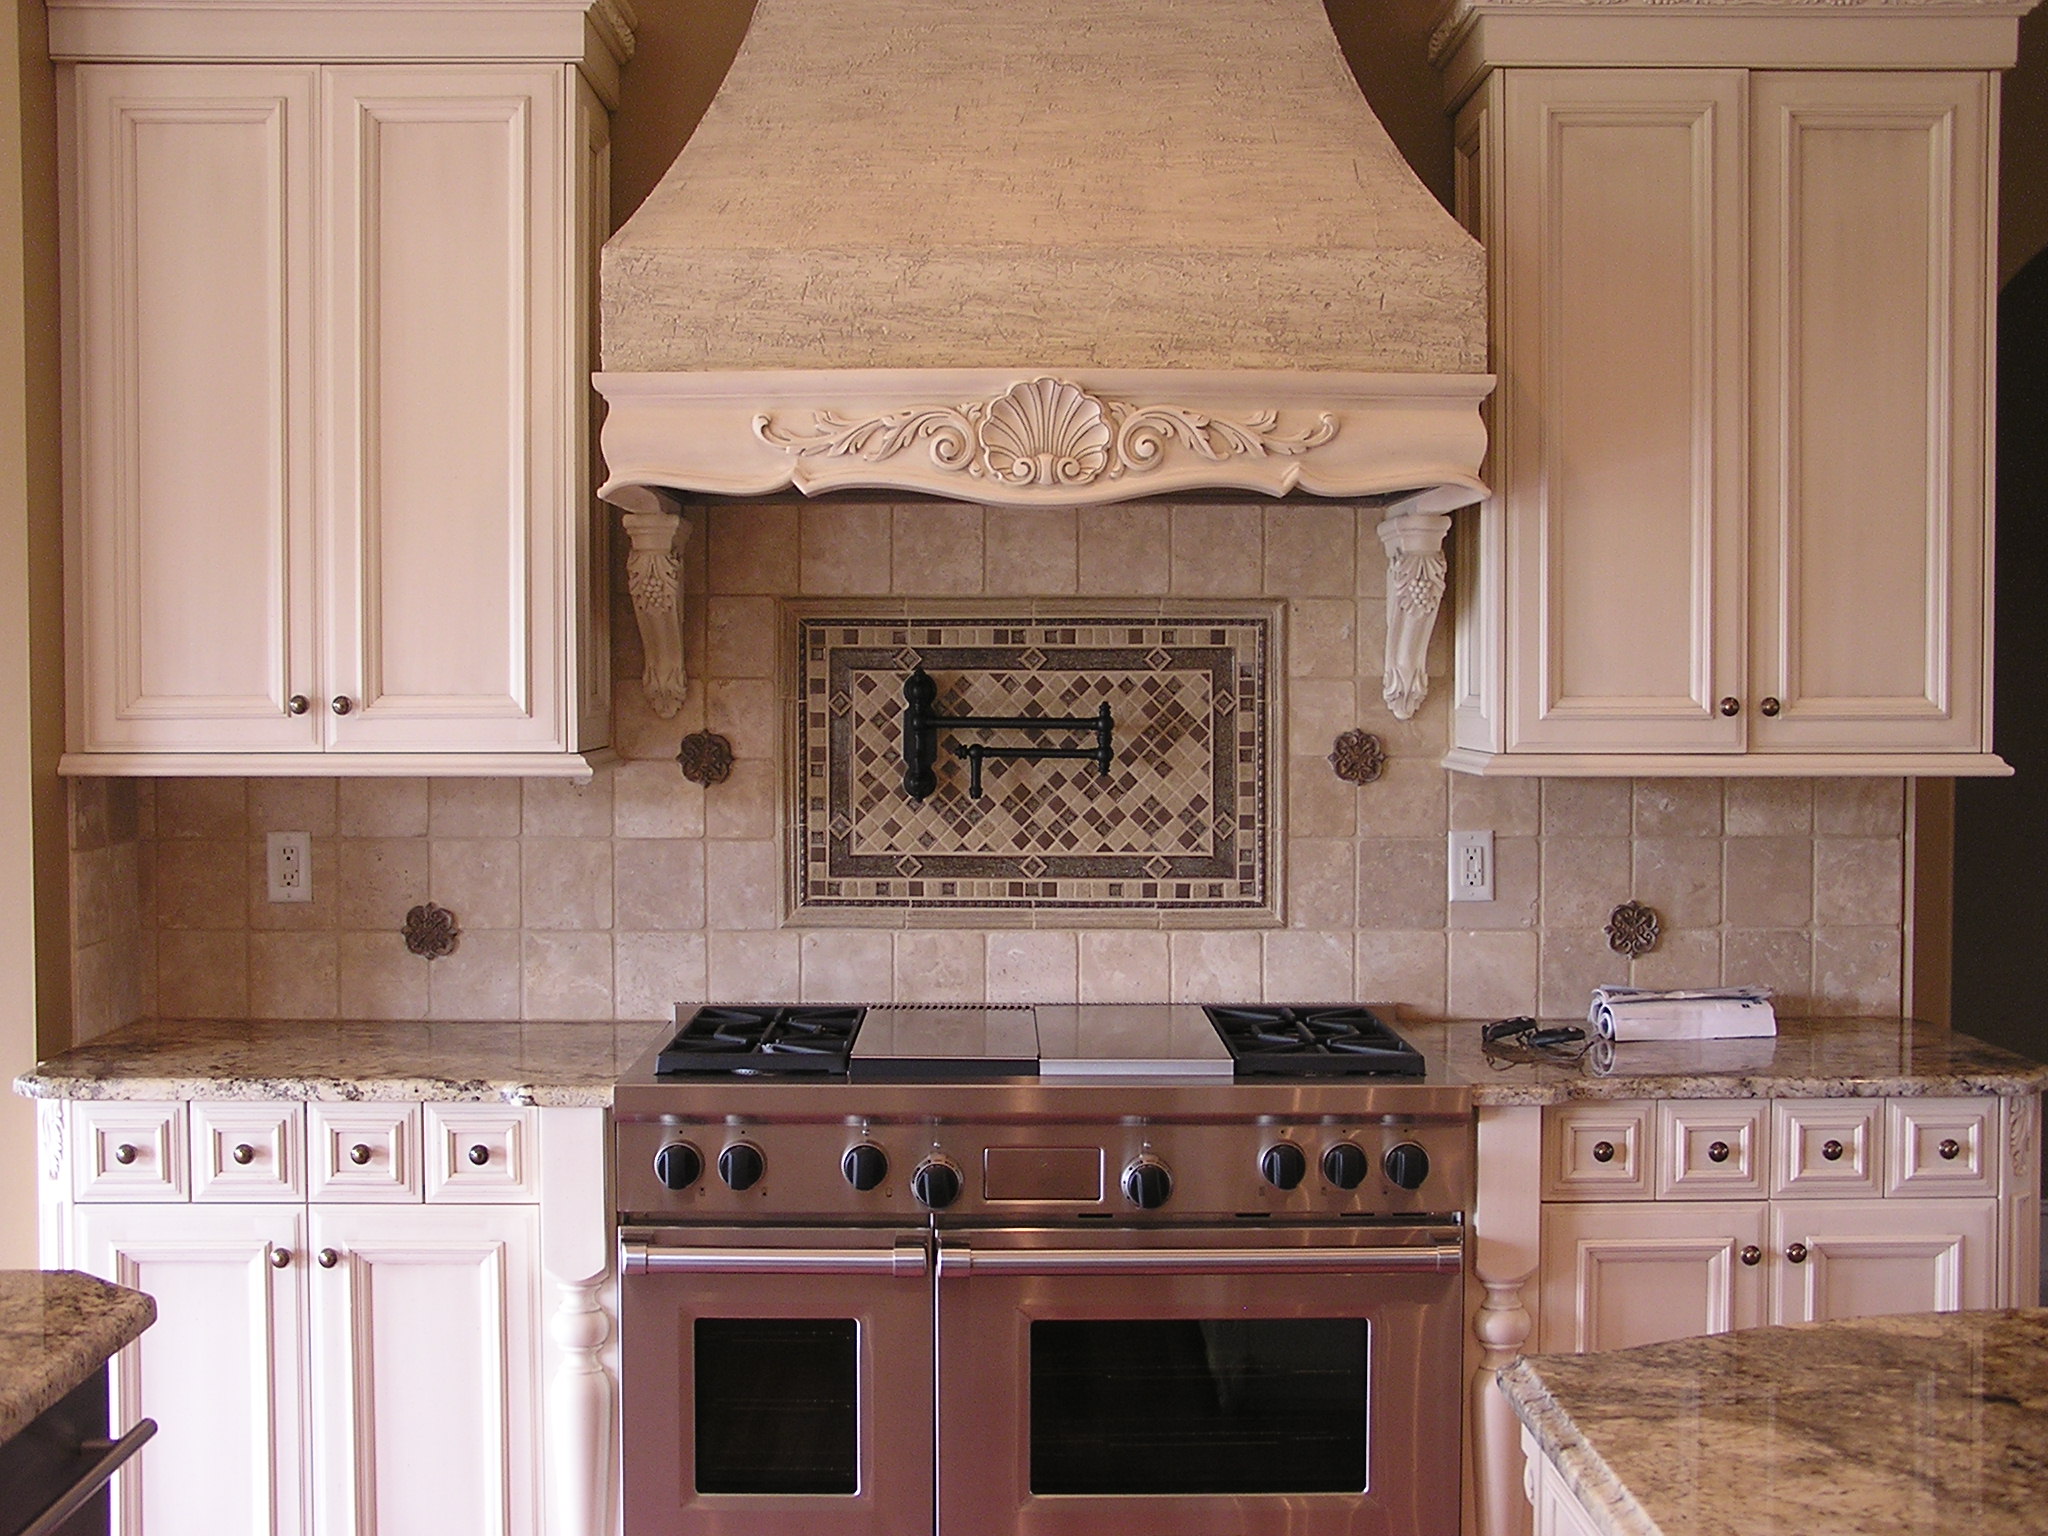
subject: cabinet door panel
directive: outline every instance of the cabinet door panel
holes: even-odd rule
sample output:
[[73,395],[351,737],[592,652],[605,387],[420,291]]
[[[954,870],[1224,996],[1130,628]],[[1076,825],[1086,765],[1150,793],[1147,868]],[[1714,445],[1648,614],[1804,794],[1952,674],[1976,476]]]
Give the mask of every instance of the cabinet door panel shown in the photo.
[[1685,1204],[1545,1205],[1542,1215],[1542,1350],[1554,1352],[1605,1350],[1760,1325],[1765,1319],[1766,1295],[1761,1264],[1744,1263],[1743,1250],[1762,1247],[1766,1227],[1764,1202],[1700,1203]]
[[328,714],[331,746],[341,750],[565,748],[559,629],[565,551],[558,526],[561,459],[574,445],[560,390],[573,328],[563,325],[565,71],[514,67],[435,70],[389,67],[328,70],[325,128],[331,290],[326,337],[337,380],[327,419],[334,607],[330,625],[333,689],[352,703],[348,714]]
[[156,1322],[113,1360],[111,1376],[115,1425],[124,1428],[145,1414],[158,1422],[158,1435],[115,1481],[115,1529],[124,1536],[174,1536],[191,1531],[216,1536],[293,1536],[304,1530],[300,1385],[304,1306],[303,1206],[171,1207],[79,1207],[74,1215],[77,1259],[88,1271],[156,1298]]
[[[1786,1323],[1902,1313],[1982,1308],[1992,1305],[1996,1270],[1997,1203],[1993,1199],[1926,1201],[1864,1199],[1833,1202],[1786,1202],[1773,1206],[1771,1263],[1775,1274],[1773,1319]],[[1804,1248],[1803,1259],[1793,1263],[1794,1244]]]
[[1753,727],[1759,750],[1982,750],[1986,379],[1985,76],[1833,73],[1759,74],[1754,83],[1754,334],[1755,692],[1781,700],[1781,711]]
[[77,71],[77,215],[73,223],[78,391],[73,430],[77,467],[71,547],[74,632],[74,746],[86,750],[153,749],[303,751],[318,749],[318,722],[287,712],[287,697],[313,685],[311,403],[313,69],[95,65]]
[[1509,750],[1733,751],[1742,747],[1742,722],[1718,712],[1720,696],[1740,689],[1743,631],[1743,248],[1742,73],[1723,71],[1530,71],[1516,71],[1506,86],[1507,219],[1525,235],[1508,247],[1503,373],[1504,489],[1507,500]]

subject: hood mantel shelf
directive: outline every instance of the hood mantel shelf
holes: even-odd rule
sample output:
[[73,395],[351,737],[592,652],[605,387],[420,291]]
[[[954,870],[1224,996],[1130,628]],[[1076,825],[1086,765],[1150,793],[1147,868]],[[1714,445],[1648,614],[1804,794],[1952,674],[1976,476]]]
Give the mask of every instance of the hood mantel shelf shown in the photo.
[[746,42],[693,139],[603,254],[604,497],[630,514],[651,696],[667,710],[682,698],[671,537],[679,497],[886,489],[1006,506],[1074,506],[1214,490],[1376,501],[1390,555],[1387,701],[1405,719],[1422,700],[1422,658],[1441,593],[1443,514],[1484,497],[1485,254],[1417,181],[1357,91],[1319,0],[1025,0],[993,7],[948,0],[760,0]]

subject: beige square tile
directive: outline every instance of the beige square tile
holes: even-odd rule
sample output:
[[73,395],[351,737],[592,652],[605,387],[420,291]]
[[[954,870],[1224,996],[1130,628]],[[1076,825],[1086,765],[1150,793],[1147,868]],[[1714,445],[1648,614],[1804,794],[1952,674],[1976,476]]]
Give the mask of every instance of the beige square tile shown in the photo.
[[734,680],[712,679],[705,684],[706,727],[728,738],[737,759],[776,761],[785,717],[773,682],[747,679]]
[[136,958],[132,950],[108,940],[74,950],[71,959],[71,1020],[73,1045],[85,1043],[129,1021],[134,1015],[124,1016],[122,1001],[127,973]]
[[156,973],[159,1012],[166,1018],[245,1018],[248,1010],[247,934],[241,932],[187,931],[161,931],[156,937]]
[[890,591],[892,508],[885,504],[834,503],[827,505],[808,504],[801,509],[801,580],[804,593],[819,595],[880,595]]
[[989,508],[985,512],[985,590],[993,595],[1058,596],[1075,594],[1078,582],[1078,522],[1073,508]]
[[1655,950],[1636,959],[1631,966],[1629,984],[1656,989],[1700,988],[1719,985],[1721,981],[1721,935],[1716,929],[1698,929],[1677,932],[1665,931]]
[[[1461,902],[1448,904],[1446,921],[1464,929],[1532,928],[1538,924],[1540,839],[1532,836],[1504,837],[1494,839],[1495,895],[1491,902]],[[1446,842],[1445,862],[1448,866],[1448,847]]]
[[131,842],[143,835],[142,806],[146,797],[149,804],[151,818],[148,835],[154,836],[154,781],[117,778],[96,781],[106,785],[106,834],[110,842]]
[[1573,837],[1627,837],[1632,829],[1631,815],[1632,785],[1627,779],[1561,779],[1541,779],[1542,830],[1545,835]]
[[1402,1016],[1423,1019],[1443,1018],[1446,1010],[1446,934],[1440,930],[1365,930],[1354,935],[1355,979],[1352,996],[1361,1000],[1397,1003]]
[[337,935],[331,932],[268,932],[251,934],[248,940],[249,1008],[251,1017],[262,1019],[329,1019],[339,1016],[339,952]]
[[902,1002],[979,1002],[985,999],[986,938],[981,933],[961,930],[895,932],[895,1000]]
[[692,674],[689,691],[679,716],[667,720],[655,714],[647,700],[638,672],[617,680],[613,688],[612,748],[621,759],[632,762],[667,762],[672,769],[682,735],[703,728],[705,709],[702,673]]
[[676,1002],[699,1003],[706,997],[706,936],[700,932],[616,933],[615,937],[614,1017],[621,1019],[667,1020],[673,1017]]
[[420,779],[344,778],[337,782],[337,834],[344,838],[424,837],[430,830],[430,780]]
[[613,926],[618,929],[675,931],[701,929],[705,920],[704,842],[694,839],[621,840],[611,846],[614,878]]
[[522,899],[521,843],[517,838],[447,838],[436,836],[429,841],[429,891],[431,900],[455,913],[464,932],[521,927]]
[[1724,845],[1724,919],[1729,925],[1746,928],[1795,928],[1807,924],[1813,916],[1813,879],[1814,843],[1805,836],[1728,837]]
[[614,961],[611,934],[586,932],[535,932],[530,929],[522,934],[522,1018],[533,1020],[595,1020],[612,1018]]
[[706,605],[706,675],[728,678],[774,678],[777,672],[778,634],[776,599],[763,596],[710,597]]
[[646,838],[700,837],[705,833],[706,789],[683,778],[672,757],[661,762],[629,762],[620,764],[613,772],[614,802],[614,836],[621,839]]
[[529,930],[599,931],[613,926],[613,845],[608,840],[528,837],[521,842],[522,908],[522,925]]
[[1630,960],[1611,949],[1604,932],[1547,928],[1540,934],[1540,966],[1537,1002],[1537,1017],[1582,1022],[1589,1008],[1593,989],[1602,985],[1627,985],[1630,974]]
[[433,960],[428,966],[429,1016],[436,1019],[513,1021],[520,1017],[523,936],[512,930],[484,930],[465,928],[453,953]]
[[986,1000],[991,1003],[1064,1003],[1078,1001],[1078,937],[1074,932],[1007,930],[988,933],[985,963]]
[[772,841],[713,841],[705,843],[705,883],[707,894],[707,925],[712,928],[737,930],[774,928],[780,919],[782,878],[778,844]]
[[1264,509],[1254,506],[1192,504],[1173,506],[1171,514],[1169,590],[1178,596],[1252,596],[1262,591],[1264,577],[1263,537]]
[[1894,837],[1847,838],[1821,837],[1814,841],[1814,921],[1827,926],[1899,925],[1903,914],[1903,844]]
[[274,902],[269,899],[267,841],[256,837],[245,843],[247,925],[254,931],[307,931],[332,930],[337,926],[342,894],[339,839],[317,836],[310,841],[308,870],[312,900],[305,902]]
[[1356,631],[1358,604],[1348,599],[1302,598],[1289,602],[1287,624],[1287,671],[1291,677],[1338,679],[1350,680],[1354,677],[1357,652]]
[[1637,780],[1634,784],[1634,832],[1640,837],[1717,837],[1722,829],[1721,781],[1716,779],[1667,778]]
[[1603,927],[1614,907],[1630,899],[1633,879],[1631,842],[1624,837],[1590,837],[1549,835],[1541,840],[1540,919],[1545,928],[1561,929]]
[[707,934],[708,954],[707,1000],[725,1002],[791,1002],[800,999],[799,934],[788,931],[713,931]]
[[1264,588],[1273,596],[1354,596],[1354,558],[1359,516],[1352,506],[1311,503],[1288,503],[1264,509]]
[[892,518],[892,592],[924,596],[975,595],[984,589],[983,508],[945,503],[896,505]]
[[1170,978],[1168,936],[1162,932],[1135,930],[1081,932],[1079,936],[1078,955],[1079,1000],[1084,1003],[1161,1001],[1167,997]]
[[1163,594],[1169,590],[1171,512],[1164,503],[1142,502],[1117,506],[1082,508],[1078,518],[1078,592],[1091,595],[1143,596]]
[[[141,927],[140,850],[136,843],[109,844],[71,854],[72,881],[72,943],[80,949],[125,934],[136,934]],[[174,924],[185,927],[235,927],[236,921]],[[203,843],[190,845],[201,848],[224,846]]]
[[1439,766],[1436,753],[1426,757],[1394,756],[1389,759],[1379,780],[1363,786],[1348,786],[1355,800],[1357,834],[1361,837],[1406,838],[1433,837],[1441,843],[1448,823],[1448,781],[1452,776]]
[[1297,679],[1290,682],[1287,695],[1286,719],[1288,751],[1297,756],[1328,758],[1337,736],[1358,726],[1358,690],[1351,681],[1330,679]]
[[401,1020],[426,1018],[429,1004],[428,961],[409,952],[397,931],[383,932],[344,932],[337,935],[339,1011],[344,1019]]
[[1169,935],[1170,998],[1175,1001],[1206,1003],[1230,1003],[1256,1001],[1263,996],[1264,935],[1255,930],[1182,930]]
[[522,781],[515,778],[457,778],[431,781],[429,803],[429,832],[434,838],[502,838],[519,836],[522,830]]
[[806,1002],[837,1003],[881,1003],[894,999],[895,936],[887,930],[809,930],[801,935],[799,950],[801,996]]
[[1362,790],[1336,777],[1325,756],[1304,755],[1287,758],[1288,792],[1285,833],[1295,837],[1352,837],[1356,827],[1356,807]]
[[261,777],[248,780],[249,831],[258,837],[270,831],[303,831],[314,837],[331,837],[337,833],[338,781],[325,778],[275,778]]
[[1673,837],[1638,837],[1634,845],[1632,898],[1658,911],[1666,936],[1683,929],[1712,926],[1721,922],[1721,841],[1713,836]]
[[540,778],[524,780],[522,795],[522,834],[529,838],[608,838],[613,834],[614,810],[612,775],[601,770],[587,783],[580,784],[568,779]]
[[1449,785],[1449,828],[1461,830],[1491,830],[1499,837],[1535,835],[1541,831],[1541,780],[1525,778],[1484,778],[1462,773],[1447,774]]
[[1441,929],[1446,923],[1447,885],[1446,847],[1435,838],[1361,838],[1356,845],[1357,871],[1357,926],[1372,929]]
[[218,840],[238,840],[248,835],[247,800],[247,780],[239,778],[167,778],[159,781],[156,797],[156,835],[163,840],[190,838]]
[[72,777],[64,780],[69,820],[69,847],[73,852],[96,850],[105,847],[111,840],[108,784],[120,781],[97,777]]
[[705,830],[710,838],[765,839],[775,836],[781,776],[779,765],[765,759],[736,760],[729,779],[706,790],[704,800]]
[[1722,974],[1726,985],[1766,985],[1774,990],[1773,1006],[1781,1018],[1806,1016],[1811,1010],[1811,988],[1813,945],[1809,933],[1803,929],[1761,930],[1730,928],[1723,932]]
[[1813,781],[1805,779],[1756,778],[1726,780],[1724,787],[1724,827],[1729,836],[1794,836],[1808,834],[1812,829]]
[[1297,930],[1271,931],[1264,934],[1263,1001],[1286,1004],[1311,1004],[1346,1000],[1355,975],[1355,953],[1352,934]]
[[1900,931],[1894,927],[1817,928],[1813,933],[1814,973],[1812,1011],[1815,1016],[1895,1016],[1902,1012]]
[[[158,781],[153,779],[135,781],[137,836],[154,840],[158,835],[156,810]],[[110,798],[109,808],[111,813],[112,803]]]
[[335,922],[339,928],[357,931],[387,930],[395,934],[401,929],[407,910],[428,899],[430,879],[430,844],[425,838],[345,838],[338,843],[338,885]]
[[1287,896],[1285,917],[1290,928],[1336,929],[1353,927],[1357,920],[1358,851],[1349,839],[1295,839],[1288,842],[1286,869]]
[[167,929],[247,929],[246,840],[176,839],[160,842],[156,855],[156,906],[158,926]]
[[1905,781],[1898,779],[1829,778],[1814,781],[1814,830],[1821,835],[1860,837],[1900,836],[1904,831]]
[[723,503],[710,514],[707,565],[708,590],[715,595],[745,594],[784,595],[796,592],[800,568],[799,509],[794,505],[756,500]]
[[1452,1018],[1493,1019],[1530,1014],[1536,1006],[1538,987],[1538,934],[1527,930],[1477,931],[1452,930],[1449,935],[1449,983],[1448,1010]]

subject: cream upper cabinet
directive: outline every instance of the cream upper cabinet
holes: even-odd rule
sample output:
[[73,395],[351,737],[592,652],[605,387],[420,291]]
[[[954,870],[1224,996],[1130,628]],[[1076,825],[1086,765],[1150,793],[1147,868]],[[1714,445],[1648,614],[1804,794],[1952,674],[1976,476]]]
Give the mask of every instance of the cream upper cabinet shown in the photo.
[[[1459,646],[1450,766],[1487,774],[2005,773],[1990,751],[1988,458],[1990,173],[1996,78],[1990,70],[1500,67],[1478,72],[1458,119],[1460,214],[1490,251],[1495,371],[1489,502],[1462,517],[1455,546]],[[1597,22],[1579,17],[1578,42],[1599,36]]]
[[[605,523],[595,508],[589,451],[592,284],[605,221],[608,115],[580,59],[537,63],[454,56],[434,63],[188,62],[179,57],[126,60],[118,9],[82,6],[53,23],[66,125],[64,200],[68,390],[69,773],[582,773],[609,736]],[[200,52],[219,49],[211,9],[172,10]],[[177,55],[181,29],[157,23],[136,51]]]

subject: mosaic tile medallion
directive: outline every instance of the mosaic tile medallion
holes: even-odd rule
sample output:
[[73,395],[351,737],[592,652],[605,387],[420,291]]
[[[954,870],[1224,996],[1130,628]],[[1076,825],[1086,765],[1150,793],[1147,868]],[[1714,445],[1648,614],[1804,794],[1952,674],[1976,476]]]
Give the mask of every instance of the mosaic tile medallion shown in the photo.
[[[791,908],[796,921],[868,923],[960,914],[1000,925],[1044,921],[1034,914],[1182,913],[1207,925],[1272,925],[1280,920],[1273,858],[1276,700],[1273,681],[1282,676],[1278,605],[1218,604],[1172,611],[1097,605],[1050,613],[1041,607],[903,610],[853,604],[791,606],[796,668]],[[921,665],[935,682],[939,715],[1089,717],[1106,701],[1113,709],[1115,758],[1107,777],[1085,760],[986,760],[981,799],[970,796],[968,765],[956,752],[969,744],[1092,746],[1086,732],[1030,733],[943,726],[937,731],[936,790],[920,803],[904,793],[903,682]]]

